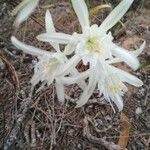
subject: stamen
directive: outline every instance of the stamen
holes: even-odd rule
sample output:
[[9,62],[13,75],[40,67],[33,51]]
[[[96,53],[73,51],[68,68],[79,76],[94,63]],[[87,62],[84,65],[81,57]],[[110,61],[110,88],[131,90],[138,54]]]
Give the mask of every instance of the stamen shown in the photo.
[[119,76],[117,79],[117,74],[111,74],[111,75],[107,77],[106,81],[108,84],[108,88],[109,88],[111,92],[116,93],[125,92],[127,89],[123,82],[119,79]]
[[86,47],[88,51],[93,52],[98,52],[98,54],[101,50],[101,48],[100,41],[95,37],[88,37],[86,41]]
[[113,93],[117,93],[123,90],[124,88],[123,84],[121,83],[117,83],[112,85],[111,84],[110,88]]
[[52,60],[48,62],[43,65],[43,71],[47,74],[51,72],[55,69],[56,69],[57,64],[58,66],[58,61],[55,59]]

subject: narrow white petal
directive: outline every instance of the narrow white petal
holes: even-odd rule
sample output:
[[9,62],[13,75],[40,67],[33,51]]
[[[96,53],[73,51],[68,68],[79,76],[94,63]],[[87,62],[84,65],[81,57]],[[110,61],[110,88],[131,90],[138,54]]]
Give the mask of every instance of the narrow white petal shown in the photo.
[[54,59],[55,58],[61,63],[63,63],[68,60],[64,54],[65,53],[59,52],[55,53],[53,55]]
[[21,12],[19,12],[15,21],[14,25],[17,27],[24,21],[28,18],[37,6],[39,2],[39,0],[31,0],[30,2],[25,5],[25,7],[21,8],[23,9],[19,11]]
[[[80,81],[77,83],[79,87],[83,90],[85,89],[87,85],[84,80],[82,81]],[[70,74],[75,76],[76,75],[80,74],[76,68],[73,69],[72,68]]]
[[64,52],[65,55],[69,55],[73,53],[75,51],[77,44],[78,38],[76,33],[75,32],[72,36],[72,38],[68,44],[66,46]]
[[133,0],[122,0],[122,2],[113,10],[103,22],[100,27],[100,30],[104,30],[105,32],[107,31],[115,25],[123,16],[127,11],[133,2]]
[[[78,86],[83,90],[85,89],[87,85],[85,81],[83,80],[84,81],[77,82]],[[76,68],[72,69],[72,70],[71,74],[76,75],[80,74]]]
[[63,64],[61,68],[57,70],[57,75],[60,76],[58,75],[63,75],[67,74],[72,70],[70,69],[74,68],[81,59],[79,56],[75,55],[65,64]]
[[60,102],[64,102],[65,92],[64,94],[65,90],[64,92],[64,85],[61,83],[62,82],[56,79],[55,88],[56,86],[56,91],[58,99]]
[[55,32],[55,28],[53,23],[51,14],[50,13],[48,9],[46,12],[45,18],[45,22],[46,32],[50,33],[54,33]]
[[18,48],[19,49],[28,54],[30,54],[36,56],[50,55],[54,54],[41,49],[33,47],[34,46],[27,45],[21,42],[13,36],[12,35],[11,40],[12,44]]
[[74,43],[70,43],[66,45],[64,52],[64,54],[68,55],[72,54],[75,50],[76,46]]
[[117,94],[114,94],[116,95],[112,98],[111,98],[116,105],[120,112],[121,111],[123,110],[123,100],[121,96]]
[[85,81],[81,81],[77,83],[79,87],[83,90],[86,88],[87,84],[86,85]]
[[90,71],[89,80],[89,84],[88,85],[83,92],[83,94],[81,96],[79,101],[77,101],[76,109],[77,108],[83,106],[86,102],[87,104],[87,102],[91,96],[94,91],[96,87],[97,82],[96,71],[95,69],[91,69]]
[[51,46],[58,52],[60,52],[60,49],[59,44],[52,42],[50,42]]
[[139,67],[139,62],[137,58],[131,54],[127,50],[116,45],[114,45],[112,49],[112,54],[117,57],[119,58],[129,65],[129,66],[135,70]]
[[30,82],[31,82],[33,88],[40,80],[39,79],[39,75],[35,75],[34,73],[33,77],[32,77]]
[[140,48],[134,51],[131,51],[130,53],[137,57],[142,53],[146,45],[146,44],[145,40],[142,45],[141,44]]
[[[50,14],[49,10],[46,11],[45,20],[45,24],[46,32],[50,34],[53,33],[55,33],[55,29],[51,14]],[[59,45],[60,44],[56,43],[50,42],[50,43],[54,49],[58,52],[60,52]]]
[[54,75],[52,73],[52,76],[51,74],[47,80],[44,78],[43,81],[47,81],[46,82],[48,86],[52,84],[54,80]]
[[11,14],[14,16],[15,15],[28,3],[32,0],[23,0],[22,2],[18,4],[12,12]]
[[122,78],[120,79],[124,82],[126,82],[134,86],[139,87],[143,85],[143,82],[135,76],[129,73],[124,71],[117,68],[115,68],[114,71],[118,73],[118,75]]
[[68,85],[77,83],[83,81],[81,80],[85,80],[88,76],[89,74],[89,70],[86,71],[82,73],[76,74],[75,76],[71,77],[64,77],[62,80],[62,81],[64,84],[68,84]]
[[68,34],[60,33],[45,33],[38,35],[37,38],[39,41],[48,42],[52,42],[61,44],[65,44],[69,43],[70,39],[71,41],[72,36]]
[[[129,51],[130,54],[136,57],[138,57],[143,51],[145,47],[146,44],[145,40],[142,45],[141,45],[139,49],[133,51]],[[121,62],[123,61],[119,58],[112,58],[114,59],[107,60],[108,65],[109,64],[112,64]]]
[[82,31],[84,27],[89,27],[89,15],[87,6],[84,0],[71,0],[72,2],[73,7],[78,18],[82,28]]
[[95,89],[96,85],[96,81],[94,79],[92,83],[91,81],[91,85],[90,83],[85,90],[84,90],[82,95],[81,96],[79,101],[77,101],[77,103],[76,108],[80,107],[87,103],[87,102],[91,96]]

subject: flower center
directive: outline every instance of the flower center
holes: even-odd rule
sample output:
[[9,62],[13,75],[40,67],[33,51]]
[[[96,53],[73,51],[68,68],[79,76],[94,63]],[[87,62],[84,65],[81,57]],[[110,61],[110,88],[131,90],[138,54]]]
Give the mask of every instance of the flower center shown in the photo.
[[43,65],[43,69],[44,73],[48,74],[48,73],[52,72],[56,69],[59,62],[58,63],[57,59],[53,59],[49,61],[44,64]]
[[110,87],[110,89],[113,93],[117,93],[121,91],[123,91],[124,87],[125,86],[121,83],[115,83],[117,84],[110,85],[109,89]]
[[116,93],[125,92],[127,89],[123,82],[121,81],[117,75],[118,74],[112,74],[108,76],[106,80],[107,84],[108,84],[108,88],[109,88],[111,92]]
[[86,47],[89,52],[95,52],[99,53],[101,50],[101,46],[100,41],[95,37],[91,37],[91,36],[87,38],[86,41]]

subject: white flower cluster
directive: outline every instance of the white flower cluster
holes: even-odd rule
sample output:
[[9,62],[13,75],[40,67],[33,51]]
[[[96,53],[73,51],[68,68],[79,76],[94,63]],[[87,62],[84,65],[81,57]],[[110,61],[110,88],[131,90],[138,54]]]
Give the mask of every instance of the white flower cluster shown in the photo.
[[[123,0],[109,15],[103,22],[100,26],[96,24],[90,26],[88,10],[84,0],[71,0],[73,7],[81,25],[82,29],[82,33],[77,33],[75,32],[71,35],[63,33],[56,32],[54,26],[50,12],[47,9],[46,13],[45,20],[46,33],[41,34],[37,36],[38,41],[49,42],[52,46],[57,51],[53,53],[27,45],[21,42],[14,37],[11,38],[12,43],[19,49],[23,50],[26,53],[37,56],[39,60],[35,65],[34,70],[34,74],[31,80],[33,87],[41,81],[45,85],[55,84],[57,95],[59,100],[63,102],[65,99],[65,91],[64,89],[65,85],[78,84],[83,91],[77,103],[76,107],[80,107],[84,105],[88,100],[91,96],[96,87],[99,91],[100,95],[102,94],[105,98],[111,105],[113,109],[112,103],[115,103],[120,112],[123,108],[123,101],[122,97],[127,90],[127,86],[124,84],[127,83],[138,87],[142,86],[143,82],[136,77],[118,68],[113,65],[115,63],[119,63],[123,61],[133,69],[136,70],[139,66],[139,62],[137,57],[143,50],[145,46],[145,41],[140,48],[134,51],[129,51],[125,49],[120,47],[113,42],[113,36],[109,30],[118,22],[127,11],[133,2],[133,0]],[[18,26],[28,16],[38,4],[39,0],[25,0],[24,4],[20,6],[19,13],[16,21]],[[79,72],[76,68],[77,64],[82,61],[84,65],[89,65],[89,69],[83,72]],[[64,50],[60,50],[59,44],[66,44]],[[30,9],[30,12],[25,16],[24,12]],[[73,57],[67,57],[71,55]]]

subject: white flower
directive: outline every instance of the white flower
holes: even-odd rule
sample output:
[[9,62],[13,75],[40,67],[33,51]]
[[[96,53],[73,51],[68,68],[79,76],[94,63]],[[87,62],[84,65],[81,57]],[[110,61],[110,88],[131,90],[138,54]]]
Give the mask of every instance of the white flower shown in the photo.
[[81,96],[79,101],[77,102],[77,106],[75,107],[80,107],[86,103],[91,96],[97,85],[100,92],[111,105],[112,107],[114,106],[110,103],[114,102],[120,111],[123,109],[123,101],[122,97],[127,90],[127,88],[125,84],[123,83],[127,83],[137,87],[139,87],[143,85],[143,83],[141,80],[134,76],[130,74],[115,67],[109,65],[105,63],[100,64],[99,62],[96,67],[92,68],[91,67],[90,76],[90,80],[88,85]]
[[[72,0],[72,3],[75,11],[77,15],[82,28],[82,33],[80,34],[75,33],[72,35],[70,35],[62,33],[55,33],[51,34],[45,33],[38,36],[37,37],[39,40],[47,42],[52,42],[56,43],[67,44],[72,45],[70,54],[74,49],[76,54],[79,58],[83,60],[84,64],[87,64],[87,62],[92,63],[95,61],[94,64],[99,59],[105,61],[109,60],[114,59],[114,56],[122,61],[126,62],[128,65],[134,69],[137,69],[139,66],[139,62],[137,58],[133,55],[129,54],[131,53],[125,49],[118,46],[112,42],[113,38],[110,32],[108,34],[107,31],[112,27],[119,21],[129,8],[133,1],[134,0],[123,0],[109,15],[103,22],[99,28],[98,25],[94,24],[95,25],[90,26],[89,20],[89,16],[87,7],[84,1],[85,0]],[[78,63],[77,61],[73,63]]]
[[[58,97],[59,101],[64,101],[65,93],[64,89],[64,85],[70,85],[76,83],[80,84],[79,85],[82,89],[86,86],[85,82],[83,82],[84,79],[88,77],[89,72],[87,71],[83,73],[79,74],[77,70],[71,66],[74,66],[69,62],[73,62],[67,59],[65,55],[61,52],[52,53],[32,46],[27,45],[21,42],[14,37],[12,35],[11,40],[11,42],[19,49],[20,49],[26,53],[35,56],[37,56],[39,61],[35,64],[34,69],[34,74],[31,80],[32,87],[34,87],[37,83],[42,82],[44,87],[45,84],[49,85],[55,81],[56,92]],[[65,77],[66,75],[70,75],[75,75],[73,76]],[[76,59],[75,57],[71,59]]]
[[[84,89],[86,86],[84,79],[88,77],[88,71],[87,71],[83,73],[79,73],[75,68],[73,64],[74,61],[78,59],[76,56],[72,57],[69,61],[67,58],[65,54],[60,51],[59,44],[58,44],[51,42],[50,43],[54,48],[57,52],[58,53],[54,53],[50,52],[31,46],[25,44],[21,42],[14,37],[12,35],[11,39],[12,43],[19,49],[20,49],[26,53],[35,56],[37,56],[39,60],[35,65],[34,68],[34,74],[31,80],[32,85],[33,87],[38,83],[42,81],[44,86],[45,84],[49,85],[55,81],[55,85],[58,98],[60,101],[64,101],[64,97],[65,93],[64,89],[64,85],[68,85],[76,83],[78,84],[80,88]],[[47,9],[45,17],[46,27],[46,32],[50,34],[55,33],[55,30],[53,22],[50,14],[48,10]],[[66,47],[66,53],[68,48],[70,47]],[[64,76],[69,75],[67,78]]]
[[142,81],[135,77],[108,64],[117,63],[123,61],[127,63],[130,67],[136,70],[139,66],[139,62],[137,57],[143,50],[145,46],[145,42],[141,45],[140,49],[132,52],[120,47],[113,42],[113,38],[111,32],[108,32],[111,27],[112,27],[119,21],[129,8],[133,1],[134,0],[123,0],[109,15],[103,22],[100,26],[95,24],[90,27],[88,10],[84,0],[72,0],[73,7],[77,15],[82,28],[82,33],[80,34],[74,33],[70,35],[62,33],[56,33],[51,34],[45,33],[36,37],[41,41],[59,43],[64,44],[68,44],[65,49],[70,55],[74,50],[76,55],[72,56],[76,58],[69,63],[75,66],[81,59],[85,65],[89,62],[89,72],[83,77],[89,77],[89,82],[88,86],[84,89],[83,93],[80,98],[80,99],[77,103],[77,107],[80,107],[86,103],[92,94],[97,85],[100,91],[109,102],[113,101],[117,106],[120,111],[123,107],[122,95],[128,90],[124,84],[126,82],[137,87],[142,85]]
[[20,27],[18,26],[27,19],[38,5],[39,1],[40,0],[24,0],[12,11],[12,15],[16,15],[17,13],[17,16],[14,24],[16,27]]
[[55,74],[60,74],[60,70],[61,66],[60,64],[64,64],[66,60],[65,55],[64,57],[63,53],[54,53],[50,52],[37,48],[36,48],[32,46],[27,45],[21,42],[14,37],[12,35],[11,40],[11,42],[19,49],[20,49],[25,52],[25,53],[30,54],[34,56],[37,56],[39,60],[35,65],[33,78],[31,80],[32,85],[35,86],[39,81],[43,82],[43,81],[47,83],[49,85],[53,82],[54,78],[57,75]]
[[[55,80],[55,85],[56,91],[59,101],[63,102],[65,97],[64,85],[70,85],[76,83],[83,89],[87,86],[86,85],[84,81],[84,79],[88,77],[89,73],[89,71],[86,71],[82,73],[78,73],[78,71],[73,67],[72,62],[73,62],[72,59],[77,59],[74,57],[70,59],[72,60],[68,60],[65,55],[61,52],[52,53],[32,46],[27,45],[21,42],[14,37],[12,36],[11,38],[11,42],[19,49],[20,49],[26,53],[35,56],[37,56],[39,60],[35,65],[34,68],[34,74],[31,80],[32,87],[33,87],[38,83],[41,81],[43,83],[43,87],[45,84],[49,85],[53,83]],[[69,75],[71,76],[66,77],[64,76]]]
[[[38,57],[39,62],[35,64],[34,70],[34,74],[31,80],[32,85],[35,86],[40,80],[44,84],[50,85],[51,83],[55,82],[55,86],[59,101],[64,101],[65,94],[64,85],[68,85],[77,83],[83,91],[83,93],[78,101],[76,107],[80,107],[86,103],[97,86],[100,92],[105,98],[113,107],[112,102],[114,102],[120,111],[123,109],[123,102],[122,97],[127,90],[125,83],[128,83],[137,87],[142,86],[142,81],[136,77],[111,65],[111,64],[116,63],[123,61],[128,64],[131,68],[136,69],[138,68],[139,64],[137,57],[143,50],[145,46],[145,41],[138,50],[133,51],[129,51],[125,49],[120,47],[113,42],[113,38],[111,32],[108,32],[110,28],[114,26],[121,18],[126,12],[129,8],[133,1],[134,0],[123,0],[110,14],[104,21],[100,26],[95,24],[90,27],[88,10],[84,0],[72,0],[73,7],[77,15],[82,28],[82,33],[80,34],[75,32],[71,35],[63,33],[56,32],[54,26],[51,15],[47,9],[45,17],[46,32],[36,37],[40,40],[45,42],[49,42],[57,52],[53,53],[27,45],[19,41],[14,37],[11,38],[12,43],[18,48],[22,50],[26,53],[34,55]],[[89,64],[89,68],[86,72],[79,73],[75,67],[82,60],[85,65]],[[60,49],[59,44],[66,44],[66,47],[62,53]],[[66,56],[71,54],[74,54],[69,60]],[[87,86],[84,79],[88,79],[88,84]]]

